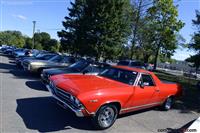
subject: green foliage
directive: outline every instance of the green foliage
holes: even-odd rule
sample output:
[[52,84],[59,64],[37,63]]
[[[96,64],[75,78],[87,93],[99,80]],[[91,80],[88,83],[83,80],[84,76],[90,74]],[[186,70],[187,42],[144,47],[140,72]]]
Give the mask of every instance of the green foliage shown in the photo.
[[148,9],[148,17],[147,17],[149,21],[148,20],[149,32],[150,36],[149,36],[151,41],[150,44],[152,44],[154,48],[155,54],[154,69],[156,69],[157,64],[157,60],[159,53],[170,54],[172,55],[177,47],[177,34],[178,32],[184,25],[181,21],[176,18],[178,18],[178,14],[177,7],[173,5],[173,0],[154,0],[153,2],[153,6]]
[[195,32],[192,38],[192,42],[189,47],[189,48],[194,49],[197,53],[197,54],[190,57],[185,60],[192,63],[193,63],[193,67],[196,67],[196,71],[199,69],[200,65],[200,12],[198,11],[196,11],[196,20],[194,20],[192,21],[194,26],[197,28],[197,32]]
[[35,42],[34,49],[43,50],[42,44],[38,42]]
[[53,51],[57,52],[59,49],[59,44],[57,40],[53,39],[52,40],[49,34],[45,32],[40,32],[42,33],[35,33],[34,36],[35,45],[34,48],[37,49],[44,50]]
[[65,17],[65,21],[63,23],[65,30],[58,32],[58,36],[61,37],[61,44],[63,48],[67,49],[69,52],[82,55],[95,56],[98,60],[101,56],[105,59],[112,59],[116,57],[121,49],[122,45],[127,42],[127,38],[130,32],[130,20],[129,16],[130,12],[130,7],[129,0],[75,0],[75,3],[71,3],[73,7],[69,9],[69,17]]
[[40,43],[43,49],[48,50],[48,42],[49,42],[51,37],[50,36],[49,34],[45,32],[40,32],[42,33],[36,33],[34,34],[34,38],[35,44],[36,44]]
[[23,47],[25,43],[25,40],[21,32],[17,31],[2,31],[4,32],[0,32],[0,44],[13,45],[19,47]]
[[187,62],[189,62],[193,63],[192,67],[195,67],[197,72],[198,68],[199,70],[200,64],[200,54],[195,54],[197,55],[194,55],[186,59]]
[[31,49],[33,46],[33,42],[31,38],[27,37],[25,37],[25,43],[24,48],[26,48]]
[[57,52],[59,51],[59,45],[57,40],[55,39],[50,39],[48,43],[48,48],[49,46],[48,50],[50,51]]

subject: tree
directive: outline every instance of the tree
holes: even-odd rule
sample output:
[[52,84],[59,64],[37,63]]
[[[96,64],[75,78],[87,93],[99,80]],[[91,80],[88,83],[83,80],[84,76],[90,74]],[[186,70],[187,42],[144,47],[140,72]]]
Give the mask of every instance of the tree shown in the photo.
[[0,32],[0,44],[13,45],[19,47],[23,47],[25,43],[25,41],[24,37],[20,31],[2,31],[4,32]]
[[[145,31],[147,30],[146,25],[147,20],[146,18],[147,14],[146,12],[150,5],[151,7],[152,3],[152,0],[131,0],[132,14],[131,21],[132,19],[131,27],[132,31],[131,40],[131,50],[130,48],[131,53],[130,57],[131,59],[135,58],[144,60],[144,62],[148,62],[148,59],[147,54],[148,52],[148,55],[152,55],[149,52],[151,48],[149,48],[150,45],[149,44],[147,38],[148,37],[147,34],[149,32]],[[143,52],[145,51],[149,51],[147,52]],[[142,55],[144,55],[142,59]],[[146,45],[147,47],[145,47]]]
[[32,49],[33,45],[32,39],[29,37],[24,37],[25,39],[25,43],[24,48]]
[[185,60],[194,64],[193,67],[197,68],[196,69],[197,72],[200,66],[200,12],[198,11],[196,11],[196,20],[192,20],[193,24],[196,28],[197,29],[197,33],[196,31],[193,36],[190,45],[189,43],[189,48],[194,50],[198,53],[197,54],[190,57]]
[[57,40],[55,39],[51,39],[51,37],[48,33],[44,32],[40,32],[42,33],[35,33],[34,36],[35,44],[34,48],[42,50],[40,49],[43,49],[44,50],[57,52],[59,49],[59,44]]
[[72,53],[83,55],[95,56],[97,60],[101,57],[105,59],[112,59],[117,57],[119,52],[123,45],[123,44],[127,42],[127,38],[130,33],[130,4],[129,0],[75,0],[75,3],[71,3],[73,8],[68,9],[70,12],[69,17],[65,17],[65,21],[63,23],[65,30],[58,32],[58,36],[61,37],[61,43],[62,47],[68,49]]
[[200,54],[195,54],[197,55],[194,55],[186,59],[187,62],[190,62],[194,64],[191,66],[196,68],[196,72],[197,72],[200,66]]
[[[42,49],[47,50],[48,50],[49,47],[48,42],[49,42],[51,38],[49,34],[45,32],[40,32],[42,33],[35,33],[34,35],[35,45],[37,44],[40,44]],[[37,46],[34,46],[34,48],[35,47]]]
[[54,52],[58,52],[59,50],[59,44],[57,40],[55,39],[50,39],[48,43],[48,48],[49,46],[48,50]]
[[177,7],[173,5],[173,0],[153,0],[153,6],[148,9],[148,18],[149,20],[147,25],[148,25],[150,29],[149,31],[151,43],[153,45],[155,53],[154,64],[154,69],[156,69],[157,65],[157,61],[159,54],[159,53],[172,54],[173,54],[175,50],[177,47],[177,34],[179,31],[184,25],[181,21],[177,19],[178,15]]

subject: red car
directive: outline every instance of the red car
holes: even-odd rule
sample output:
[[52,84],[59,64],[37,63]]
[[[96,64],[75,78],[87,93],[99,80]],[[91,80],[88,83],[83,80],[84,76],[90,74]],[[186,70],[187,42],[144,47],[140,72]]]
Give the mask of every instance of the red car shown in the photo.
[[176,96],[180,96],[182,91],[181,86],[177,84],[167,84],[160,81],[154,73],[144,70],[136,68],[132,68],[124,66],[114,66],[107,69],[98,75],[76,74],[64,74],[52,76],[50,79],[50,83],[47,87],[59,104],[66,108],[70,108],[78,117],[91,116],[94,123],[97,128],[101,129],[105,129],[113,125],[118,115],[129,112],[151,107],[156,106],[160,106],[164,108],[162,109],[168,110],[170,109]]

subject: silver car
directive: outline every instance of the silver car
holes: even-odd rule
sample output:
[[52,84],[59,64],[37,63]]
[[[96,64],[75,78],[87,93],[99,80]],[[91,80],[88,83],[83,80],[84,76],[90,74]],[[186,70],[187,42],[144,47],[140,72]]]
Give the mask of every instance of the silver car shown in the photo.
[[39,74],[41,73],[43,69],[50,68],[60,68],[68,66],[74,63],[75,63],[75,58],[71,56],[59,55],[57,55],[53,57],[48,60],[28,60],[23,62],[23,66],[24,70],[31,72],[39,73]]

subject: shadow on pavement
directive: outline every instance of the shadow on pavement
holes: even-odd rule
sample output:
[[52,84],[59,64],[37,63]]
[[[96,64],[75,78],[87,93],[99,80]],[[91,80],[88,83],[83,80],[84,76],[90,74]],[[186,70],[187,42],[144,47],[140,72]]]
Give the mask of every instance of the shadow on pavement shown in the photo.
[[0,69],[2,69],[1,72],[4,73],[12,74],[16,77],[14,78],[30,79],[37,79],[39,76],[37,74],[33,74],[25,71],[22,69],[17,68],[16,65],[12,64],[0,63]]
[[27,81],[25,82],[26,86],[27,86],[32,89],[40,91],[48,91],[44,85],[44,84],[41,83],[43,82],[36,80],[34,81]]
[[39,98],[34,98],[20,99],[16,100],[17,104],[17,108],[16,111],[23,120],[25,124],[25,126],[29,129],[36,130],[39,132],[50,132],[64,130],[68,130],[73,128],[77,129],[88,130],[94,130],[90,121],[89,118],[80,118],[76,117],[74,113],[69,110],[65,110],[57,105],[56,102],[53,98],[49,97],[37,97]]
[[184,96],[183,96],[177,100],[176,99],[175,106],[173,108],[181,111],[179,112],[181,113],[191,113],[191,111],[196,111],[194,112],[200,113],[200,92],[199,90],[195,90],[188,89],[186,90],[185,91],[185,92]]
[[15,65],[3,63],[1,61],[0,65],[0,69],[10,70],[15,69],[16,69]]

